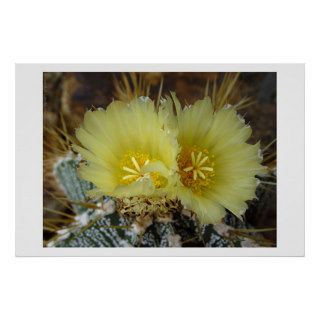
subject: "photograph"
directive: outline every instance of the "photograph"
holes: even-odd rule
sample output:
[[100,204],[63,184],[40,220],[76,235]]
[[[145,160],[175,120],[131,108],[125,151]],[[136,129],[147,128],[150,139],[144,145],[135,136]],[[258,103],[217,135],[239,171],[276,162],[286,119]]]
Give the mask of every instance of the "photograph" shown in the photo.
[[320,286],[319,213],[319,125],[320,113],[318,92],[320,71],[319,12],[315,2],[247,1],[152,2],[144,0],[132,1],[53,2],[19,1],[5,1],[1,22],[3,27],[2,126],[3,195],[1,284],[4,306],[0,312],[0,319],[62,320],[67,319],[85,320],[99,318],[152,320],[177,319],[190,320],[210,318],[245,320],[269,320],[275,317],[293,320],[319,318],[318,297],[313,291]]
[[209,1],[188,2],[174,1],[77,1],[47,2],[3,0],[2,29],[2,129],[3,208],[1,235],[1,282],[3,306],[0,311],[0,319],[62,320],[66,319],[87,320],[96,318],[153,320],[176,319],[190,320],[210,318],[245,320],[269,320],[275,317],[293,320],[319,318],[318,297],[313,291],[320,286],[319,213],[319,89],[320,59],[318,6],[306,2]]
[[58,72],[48,71],[42,73],[43,79],[43,248],[110,248],[164,248],[191,247],[232,248],[277,247],[277,72],[73,72]]

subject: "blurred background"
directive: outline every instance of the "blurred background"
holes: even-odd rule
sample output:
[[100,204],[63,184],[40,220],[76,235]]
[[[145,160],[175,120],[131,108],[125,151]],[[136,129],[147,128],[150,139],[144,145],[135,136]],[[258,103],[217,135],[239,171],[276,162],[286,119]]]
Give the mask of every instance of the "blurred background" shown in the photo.
[[[261,149],[267,148],[264,153],[265,162],[276,177],[276,73],[267,73],[253,72],[236,74],[196,72],[133,73],[77,72],[67,73],[49,72],[43,74],[43,117],[44,133],[43,137],[44,155],[44,188],[43,198],[45,210],[44,218],[56,219],[55,223],[44,228],[44,241],[50,239],[54,233],[54,226],[60,227],[69,222],[72,215],[72,208],[63,200],[64,195],[53,174],[53,168],[56,162],[69,151],[69,146],[74,136],[74,131],[82,121],[85,111],[93,107],[105,107],[114,100],[129,100],[135,96],[147,96],[156,101],[173,91],[175,91],[181,103],[186,105],[191,104],[207,95],[212,96],[221,88],[220,97],[224,97],[221,102],[234,105],[243,100],[243,104],[238,109],[253,129],[253,134],[249,142],[254,143],[261,140]],[[245,217],[248,223],[256,228],[276,228],[276,187],[272,180],[270,185],[264,185],[258,188],[257,193],[260,201],[252,201]],[[270,240],[270,245],[276,245],[276,231],[263,233],[266,239]],[[228,87],[224,81],[229,76],[229,83],[235,80],[232,86]],[[66,216],[56,217],[55,212],[65,212]]]

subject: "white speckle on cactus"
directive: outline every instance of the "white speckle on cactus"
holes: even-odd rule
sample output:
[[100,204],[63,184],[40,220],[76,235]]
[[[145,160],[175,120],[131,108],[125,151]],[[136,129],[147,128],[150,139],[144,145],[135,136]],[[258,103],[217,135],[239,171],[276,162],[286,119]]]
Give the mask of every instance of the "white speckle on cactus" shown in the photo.
[[121,239],[117,242],[119,243],[119,247],[132,247],[132,245],[127,241],[123,239]]
[[153,221],[151,217],[145,217],[142,221],[136,222],[132,224],[132,229],[134,233],[139,234],[143,234],[148,227],[153,223]]
[[65,157],[59,157],[53,168],[53,173],[56,174],[56,170],[58,166],[59,167],[61,163],[66,161],[71,160],[75,158],[75,153],[74,153],[71,151],[70,151],[63,156]]
[[85,226],[89,223],[90,219],[90,218],[87,212],[84,212],[84,213],[77,215],[75,218],[79,223],[80,226]]
[[217,224],[213,226],[215,231],[221,236],[224,236],[229,237],[230,235],[229,236],[229,231],[235,229],[225,224],[221,223],[219,224]]
[[94,217],[103,216],[105,213],[105,211],[101,209],[96,209],[94,212]]
[[115,212],[116,208],[115,201],[113,199],[109,199],[108,201],[102,204],[102,208],[106,214],[111,214]]
[[83,160],[83,158],[81,154],[79,153],[78,152],[75,160],[78,162],[81,162],[79,161]]
[[181,236],[177,234],[173,234],[175,235],[169,235],[168,237],[169,247],[181,247]]
[[139,234],[143,234],[146,228],[145,228],[139,224],[137,223],[133,223],[132,226],[133,231],[139,235]]
[[245,238],[245,239],[241,241],[241,246],[244,247],[259,247],[260,245],[258,243],[251,239],[247,238]]

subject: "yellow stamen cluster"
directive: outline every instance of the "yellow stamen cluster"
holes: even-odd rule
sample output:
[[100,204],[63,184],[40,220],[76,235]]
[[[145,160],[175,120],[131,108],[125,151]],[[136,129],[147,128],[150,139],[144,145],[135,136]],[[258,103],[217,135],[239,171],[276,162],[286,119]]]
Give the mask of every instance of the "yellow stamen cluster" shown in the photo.
[[133,152],[128,152],[124,157],[121,163],[121,182],[125,184],[129,184],[144,178],[151,178],[156,188],[164,187],[165,183],[165,179],[157,172],[152,172],[142,173],[141,170],[143,166],[147,165],[150,161],[150,157],[147,153]]
[[201,189],[209,185],[213,181],[214,171],[213,167],[214,167],[213,157],[206,149],[202,150],[199,150],[195,147],[188,148],[183,147],[178,157],[178,161],[180,177],[182,183],[187,187],[191,188],[193,192],[201,194]]

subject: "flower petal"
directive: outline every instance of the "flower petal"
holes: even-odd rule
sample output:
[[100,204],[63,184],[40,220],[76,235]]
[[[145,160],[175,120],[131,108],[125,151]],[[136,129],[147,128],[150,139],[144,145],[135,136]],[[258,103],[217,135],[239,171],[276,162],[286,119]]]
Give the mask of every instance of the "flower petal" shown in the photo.
[[213,224],[221,222],[221,220],[225,215],[225,210],[222,206],[211,199],[198,195],[194,194],[191,190],[185,187],[180,187],[177,192],[177,194],[183,205],[188,209],[194,211],[197,215],[201,223],[206,224],[213,223]]
[[170,170],[165,166],[163,162],[159,161],[152,161],[145,165],[141,168],[141,173],[143,174],[151,172],[157,172],[161,174],[162,176],[167,177],[169,176],[170,172]]
[[247,139],[252,135],[252,130],[249,126],[245,125],[244,121],[237,114],[236,110],[231,107],[221,109],[214,114],[212,124],[209,132],[206,137],[203,141],[203,145],[208,149],[213,149],[214,153],[221,150],[234,145],[238,145],[247,141]]
[[128,197],[139,196],[143,195],[146,196],[150,196],[154,193],[155,189],[155,187],[151,179],[147,178],[143,178],[139,180],[127,185],[117,185],[116,187],[110,195],[113,195],[117,197]]

